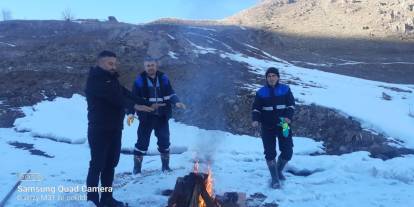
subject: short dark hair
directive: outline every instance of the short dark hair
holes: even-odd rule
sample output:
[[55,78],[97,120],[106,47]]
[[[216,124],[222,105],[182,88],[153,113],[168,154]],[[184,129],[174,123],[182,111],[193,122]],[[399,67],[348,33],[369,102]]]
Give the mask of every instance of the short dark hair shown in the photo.
[[267,77],[269,73],[273,73],[274,74],[280,78],[279,70],[277,68],[273,67],[269,67],[266,72],[265,75]]
[[115,53],[110,51],[105,50],[101,52],[100,52],[97,57],[99,59],[107,57],[112,57],[116,58],[117,57]]

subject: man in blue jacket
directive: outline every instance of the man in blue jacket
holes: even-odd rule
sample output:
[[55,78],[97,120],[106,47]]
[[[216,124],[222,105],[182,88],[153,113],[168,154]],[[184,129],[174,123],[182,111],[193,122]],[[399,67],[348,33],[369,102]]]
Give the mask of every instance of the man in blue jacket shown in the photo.
[[[138,112],[139,124],[137,133],[138,137],[134,152],[134,164],[133,173],[136,174],[141,173],[143,157],[147,152],[150,141],[150,137],[153,129],[158,140],[157,144],[161,157],[162,167],[162,171],[171,171],[169,166],[170,144],[170,138],[169,125],[168,121],[171,117],[172,113],[172,106],[182,109],[187,108],[184,104],[180,102],[178,97],[175,93],[167,76],[158,70],[158,61],[148,56],[144,61],[144,65],[145,71],[138,75],[134,83],[132,93],[138,97],[143,98],[151,103],[161,106],[152,112]],[[134,120],[134,110],[130,109],[128,117],[129,124]]]
[[[122,131],[126,108],[133,108],[133,109],[147,112],[154,111],[154,108],[148,107],[149,103],[141,98],[133,96],[130,92],[119,83],[116,68],[116,57],[115,53],[108,51],[103,51],[98,55],[97,62],[97,66],[91,68],[88,76],[85,90],[88,107],[88,141],[91,152],[91,158],[87,178],[87,187],[92,190],[87,192],[87,200],[100,207],[118,207],[127,206],[123,203],[112,198],[112,185],[114,178],[114,170],[118,163],[120,156]],[[101,199],[99,199],[99,192],[96,190],[101,179],[101,187],[106,190],[101,191]]]
[[[261,134],[264,150],[265,158],[272,178],[271,187],[274,188],[280,188],[280,184],[279,180],[286,180],[282,173],[283,168],[292,157],[293,151],[292,133],[289,125],[291,122],[295,107],[295,100],[289,86],[279,83],[279,79],[280,77],[278,69],[271,67],[266,71],[266,85],[259,89],[256,94],[252,109],[253,127],[258,127],[261,122]],[[276,137],[277,137],[281,153],[278,158],[278,161],[275,160],[277,154],[276,149]]]

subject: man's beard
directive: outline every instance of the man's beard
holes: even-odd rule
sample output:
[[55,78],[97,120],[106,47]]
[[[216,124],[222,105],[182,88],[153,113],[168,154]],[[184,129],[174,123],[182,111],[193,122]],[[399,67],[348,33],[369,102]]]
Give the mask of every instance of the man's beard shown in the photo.
[[156,73],[156,71],[155,70],[152,70],[148,71],[148,74],[151,75],[155,75]]

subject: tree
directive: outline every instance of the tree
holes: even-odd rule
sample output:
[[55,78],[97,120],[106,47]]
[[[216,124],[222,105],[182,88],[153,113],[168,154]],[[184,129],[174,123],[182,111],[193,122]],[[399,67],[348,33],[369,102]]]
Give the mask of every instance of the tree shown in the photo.
[[74,16],[74,15],[71,10],[72,9],[67,8],[62,12],[62,16],[63,20],[69,21],[73,21],[75,17]]
[[10,10],[4,9],[3,8],[1,15],[2,13],[2,17],[3,21],[11,20],[12,19],[12,15]]

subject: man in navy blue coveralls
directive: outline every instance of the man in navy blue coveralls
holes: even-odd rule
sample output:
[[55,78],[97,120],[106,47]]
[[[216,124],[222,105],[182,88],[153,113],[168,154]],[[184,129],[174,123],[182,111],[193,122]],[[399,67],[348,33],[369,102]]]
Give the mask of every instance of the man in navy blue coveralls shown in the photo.
[[[283,136],[283,131],[280,125],[281,120],[282,120],[290,125],[294,112],[295,100],[289,86],[279,83],[279,79],[280,77],[278,69],[271,67],[266,72],[266,85],[259,89],[256,94],[252,109],[253,127],[258,127],[261,122],[261,134],[264,150],[265,158],[272,178],[271,187],[274,188],[280,188],[280,184],[279,180],[286,180],[282,173],[283,168],[292,157],[293,151],[293,146],[292,133],[290,129],[287,137]],[[278,158],[278,161],[275,160],[277,154],[276,149],[276,137],[277,137],[281,153]]]
[[[182,109],[187,108],[184,104],[180,102],[171,85],[169,78],[163,73],[158,70],[158,61],[148,56],[144,61],[144,65],[145,71],[138,75],[134,83],[132,93],[138,97],[143,98],[151,103],[160,106],[158,109],[152,112],[137,112],[139,120],[139,125],[137,133],[138,137],[134,152],[134,164],[133,173],[136,174],[141,173],[143,157],[147,152],[150,141],[150,137],[153,129],[158,140],[157,144],[161,157],[162,167],[162,171],[171,171],[169,166],[170,144],[170,138],[169,125],[168,121],[171,117],[172,113],[172,106]],[[128,120],[132,121],[133,119],[134,109],[129,110]]]

